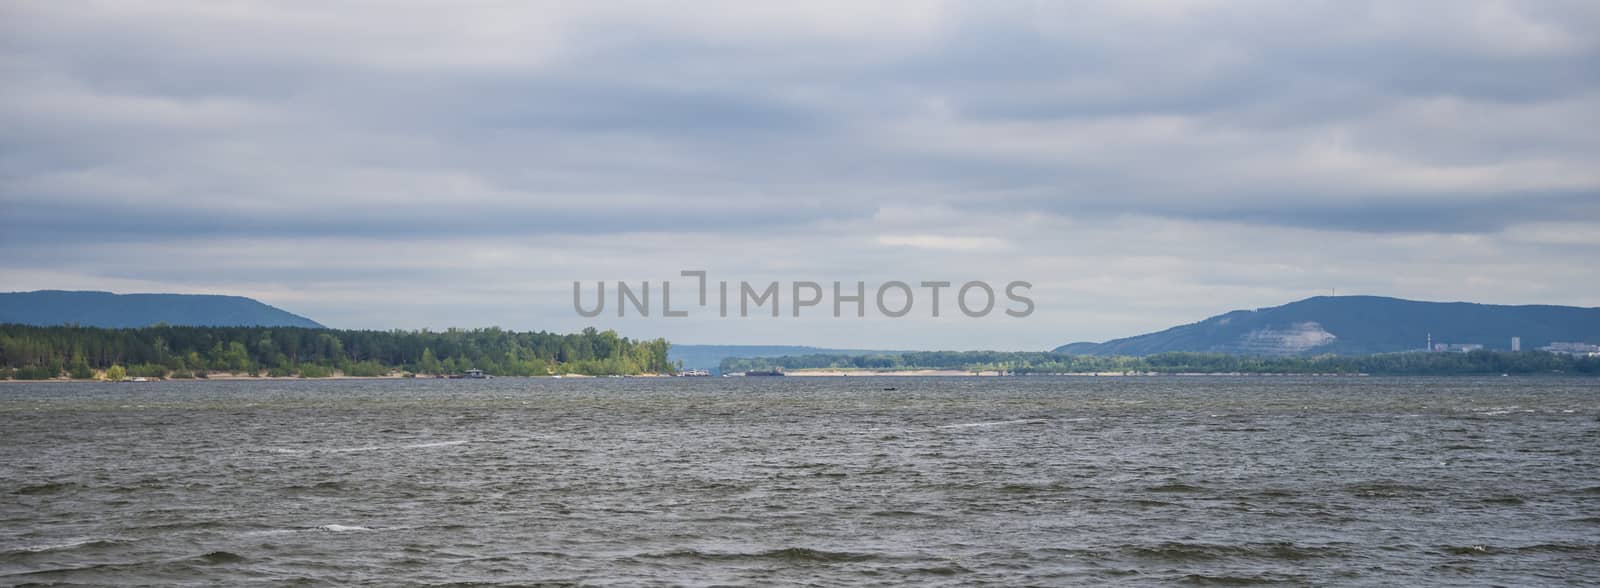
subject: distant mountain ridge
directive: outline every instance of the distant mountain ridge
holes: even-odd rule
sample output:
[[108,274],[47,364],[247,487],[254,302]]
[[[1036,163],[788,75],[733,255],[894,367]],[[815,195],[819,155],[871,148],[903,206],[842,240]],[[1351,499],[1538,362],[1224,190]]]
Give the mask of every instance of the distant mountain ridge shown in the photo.
[[42,290],[41,291],[0,293],[0,323],[48,326],[67,324],[107,328],[132,328],[164,323],[175,326],[253,326],[326,328],[315,321],[245,297],[218,295],[168,294],[115,294],[111,292]]
[[1454,302],[1426,302],[1374,296],[1319,296],[1275,307],[1232,311],[1197,322],[1157,332],[1098,343],[1072,343],[1056,348],[1056,352],[1089,355],[1117,355],[1140,356],[1175,351],[1263,355],[1360,354],[1422,350],[1430,340],[1436,344],[1476,344],[1491,350],[1510,350],[1512,337],[1520,337],[1522,350],[1530,350],[1559,341],[1600,342],[1600,308],[1540,305],[1513,306]]

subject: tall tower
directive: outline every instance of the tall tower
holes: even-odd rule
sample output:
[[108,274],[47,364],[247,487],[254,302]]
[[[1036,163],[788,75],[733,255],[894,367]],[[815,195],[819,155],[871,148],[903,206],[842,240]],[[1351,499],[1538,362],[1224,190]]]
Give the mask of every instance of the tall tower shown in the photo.
[[1431,342],[1431,331],[1427,336],[1427,342],[1425,350],[1430,352],[1433,350],[1433,346]]
[[1514,336],[1511,339],[1511,351],[1515,352],[1521,350],[1521,342],[1520,337]]

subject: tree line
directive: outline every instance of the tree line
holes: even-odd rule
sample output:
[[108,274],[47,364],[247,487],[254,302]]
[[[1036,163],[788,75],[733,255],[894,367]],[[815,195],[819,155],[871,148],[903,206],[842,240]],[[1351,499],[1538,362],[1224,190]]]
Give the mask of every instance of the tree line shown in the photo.
[[1050,352],[944,351],[867,355],[817,354],[760,358],[726,358],[719,365],[723,373],[757,370],[852,369],[883,371],[938,369],[977,372],[992,371],[1011,374],[1136,373],[1241,373],[1422,375],[1491,374],[1542,374],[1553,373],[1600,375],[1600,358],[1535,351],[1516,352],[1479,350],[1466,353],[1437,353],[1417,352],[1364,355],[1278,356],[1246,356],[1217,353],[1171,352],[1139,357],[1075,355]]
[[0,379],[94,378],[103,370],[114,375],[181,378],[202,377],[215,371],[250,375],[324,377],[339,373],[352,376],[377,376],[398,372],[428,375],[458,374],[472,368],[499,376],[539,376],[555,374],[620,375],[674,372],[667,359],[669,344],[665,339],[635,340],[591,328],[572,334],[508,331],[497,328],[477,329],[364,331],[287,327],[193,327],[160,325],[131,329],[111,329],[71,326],[48,326],[0,325]]

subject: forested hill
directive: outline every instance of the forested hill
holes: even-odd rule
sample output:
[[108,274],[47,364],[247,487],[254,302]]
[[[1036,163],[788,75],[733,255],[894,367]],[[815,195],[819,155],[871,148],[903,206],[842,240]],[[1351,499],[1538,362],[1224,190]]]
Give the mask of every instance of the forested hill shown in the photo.
[[320,323],[246,297],[215,295],[168,294],[115,294],[110,292],[42,290],[30,292],[0,293],[0,323],[48,326],[73,324],[83,326],[110,328],[134,328],[164,323],[179,326],[256,326],[322,328]]
[[88,378],[114,366],[130,375],[153,377],[204,377],[209,371],[257,375],[314,377],[331,375],[376,376],[402,371],[418,374],[458,374],[475,367],[493,375],[536,376],[555,374],[619,375],[673,372],[667,358],[668,344],[664,339],[632,340],[611,331],[600,332],[590,328],[575,334],[506,331],[497,328],[441,331],[364,331],[279,327],[194,327],[160,326],[131,329],[0,325],[0,378],[37,379],[60,377]]
[[1434,343],[1480,345],[1487,350],[1510,350],[1512,337],[1520,337],[1522,350],[1536,349],[1557,342],[1600,342],[1600,308],[1536,305],[1512,306],[1451,302],[1428,302],[1369,296],[1315,297],[1277,307],[1235,311],[1158,332],[1099,343],[1073,343],[1056,348],[1056,352],[1109,356],[1141,356],[1167,352],[1211,352],[1246,355],[1366,354],[1422,350],[1430,340]]

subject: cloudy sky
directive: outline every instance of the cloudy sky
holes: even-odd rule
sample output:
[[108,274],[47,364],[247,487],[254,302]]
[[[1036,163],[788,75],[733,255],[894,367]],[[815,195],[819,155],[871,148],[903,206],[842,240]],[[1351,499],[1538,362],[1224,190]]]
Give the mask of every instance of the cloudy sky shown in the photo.
[[[560,2],[4,2],[0,15],[0,290],[66,289],[240,294],[346,328],[483,326],[568,331],[591,325],[687,343],[773,343],[875,348],[1030,349],[1137,334],[1235,309],[1268,306],[1330,292],[1499,303],[1600,304],[1600,2],[1586,1],[1332,2]],[[863,319],[581,318],[572,309],[572,281],[675,281],[675,299],[689,296],[683,268],[731,281],[1030,281],[1037,311],[1029,317]]]

